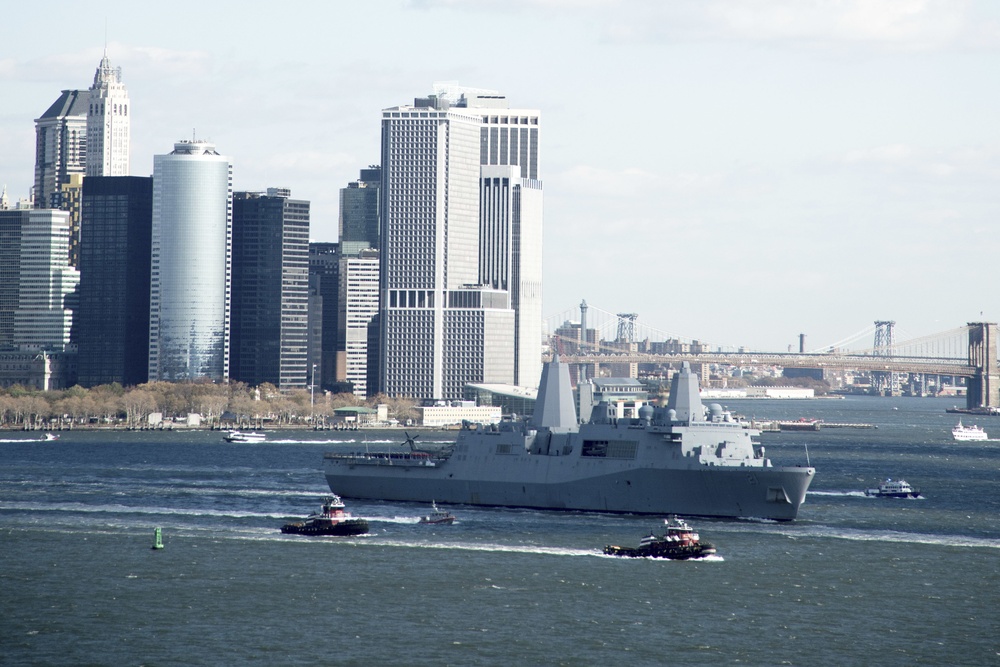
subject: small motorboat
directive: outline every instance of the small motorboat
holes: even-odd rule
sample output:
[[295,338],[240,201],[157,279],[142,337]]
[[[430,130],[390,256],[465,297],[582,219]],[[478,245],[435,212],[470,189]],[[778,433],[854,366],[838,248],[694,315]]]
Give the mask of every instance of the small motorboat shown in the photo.
[[351,536],[364,534],[369,532],[368,520],[361,518],[353,518],[350,513],[346,512],[344,503],[339,496],[333,495],[326,498],[320,512],[309,516],[303,521],[286,524],[281,529],[281,533],[314,536]]
[[449,525],[454,523],[456,517],[449,512],[439,509],[435,501],[432,501],[432,512],[429,514],[421,517],[418,523],[423,524],[444,524]]
[[59,435],[49,432],[45,432],[40,438],[41,441],[54,441],[59,439]]
[[952,430],[952,434],[955,441],[984,441],[988,440],[988,436],[984,429],[977,425],[973,425],[965,426],[960,419],[958,423]]
[[233,443],[259,443],[264,442],[266,438],[266,434],[254,431],[246,432],[235,430],[231,430],[224,437],[225,441]]
[[604,554],[622,557],[644,557],[683,560],[705,557],[716,553],[716,547],[710,543],[701,541],[699,536],[683,519],[673,516],[664,520],[666,530],[661,536],[653,532],[641,539],[639,547],[623,547],[615,545],[605,546]]
[[869,496],[896,498],[917,498],[921,497],[920,491],[912,487],[909,483],[904,480],[897,480],[887,479],[876,488],[866,489],[865,494]]

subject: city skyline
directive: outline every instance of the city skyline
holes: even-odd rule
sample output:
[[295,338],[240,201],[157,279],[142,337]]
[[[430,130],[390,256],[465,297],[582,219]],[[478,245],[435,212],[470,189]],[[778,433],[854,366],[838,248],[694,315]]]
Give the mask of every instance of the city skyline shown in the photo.
[[[71,27],[51,26],[51,40],[13,33],[0,72],[7,94],[0,115],[0,181],[12,202],[27,195],[33,175],[33,121],[66,89],[85,90],[102,53],[127,72],[129,95],[140,115],[132,119],[132,176],[151,175],[152,155],[192,130],[225,146],[235,162],[234,187],[250,191],[281,184],[313,202],[314,241],[336,240],[338,186],[378,160],[379,110],[443,80],[496,89],[545,114],[545,249],[543,313],[546,317],[575,307],[582,299],[604,309],[635,313],[660,330],[717,344],[783,350],[805,332],[812,348],[835,342],[883,318],[898,321],[898,337],[918,336],[1000,315],[981,275],[1000,248],[992,227],[998,212],[993,191],[1000,168],[1000,131],[992,120],[999,104],[989,84],[997,68],[999,9],[985,2],[757,2],[749,9],[736,2],[618,3],[594,1],[570,9],[558,2],[477,3],[379,2],[366,6],[303,5],[311,20],[303,24],[299,11],[268,19],[268,40],[253,41],[256,27],[220,7],[180,4],[169,12],[111,2]],[[233,29],[206,42],[203,31],[180,30],[193,15],[204,25],[233,25]],[[352,27],[333,43],[320,37],[334,25]],[[491,37],[505,55],[481,57]],[[279,37],[284,24],[296,25],[294,41]],[[247,16],[267,11],[262,4],[248,3]],[[28,19],[41,16],[39,8],[24,8]],[[265,101],[256,92],[261,84],[270,88]]]

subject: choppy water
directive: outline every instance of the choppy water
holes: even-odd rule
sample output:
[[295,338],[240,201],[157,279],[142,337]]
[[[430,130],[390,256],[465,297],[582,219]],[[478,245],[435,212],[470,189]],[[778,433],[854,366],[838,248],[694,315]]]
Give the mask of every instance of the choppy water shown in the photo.
[[[840,401],[730,401],[730,407],[748,416],[876,423],[879,429],[764,434],[769,456],[781,463],[804,463],[806,451],[819,472],[796,523],[697,519],[692,522],[720,550],[717,558],[694,562],[616,559],[600,554],[605,543],[632,544],[657,522],[648,517],[455,507],[456,525],[431,527],[415,523],[427,506],[353,501],[348,509],[370,520],[372,534],[355,538],[305,538],[279,534],[280,524],[315,510],[327,491],[321,472],[321,454],[353,439],[376,446],[403,441],[400,433],[338,434],[305,432],[274,435],[264,445],[228,444],[212,433],[66,433],[54,443],[27,441],[18,433],[0,434],[0,664],[203,665],[234,664],[299,665],[601,665],[605,664],[1000,665],[1000,442],[952,443],[950,400],[853,398]],[[869,499],[862,491],[888,476],[904,478],[924,491],[924,500]],[[150,551],[155,526],[163,527],[165,550]],[[1000,418],[976,420],[1000,440]],[[424,442],[449,437],[425,432]]]

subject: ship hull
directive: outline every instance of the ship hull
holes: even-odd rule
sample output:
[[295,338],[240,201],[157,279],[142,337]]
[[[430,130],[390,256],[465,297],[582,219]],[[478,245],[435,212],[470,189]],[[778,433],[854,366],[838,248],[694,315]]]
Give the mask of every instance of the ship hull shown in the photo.
[[559,470],[546,470],[549,461],[544,459],[521,470],[500,466],[489,475],[467,476],[456,474],[447,461],[436,467],[372,466],[351,465],[338,461],[326,461],[326,479],[333,492],[345,498],[424,502],[435,500],[445,503],[542,509],[721,517],[750,517],[786,521],[795,519],[813,476],[813,469],[804,467],[706,467],[691,469],[639,468],[623,469],[568,478]]

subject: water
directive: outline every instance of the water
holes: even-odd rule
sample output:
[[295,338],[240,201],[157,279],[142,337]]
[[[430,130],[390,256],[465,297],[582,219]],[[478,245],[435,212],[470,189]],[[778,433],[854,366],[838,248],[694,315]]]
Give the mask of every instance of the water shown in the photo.
[[[649,517],[452,507],[459,520],[453,527],[417,525],[423,504],[348,501],[348,510],[371,521],[372,534],[355,538],[306,538],[279,534],[281,524],[317,509],[327,491],[321,472],[321,455],[353,439],[375,447],[403,441],[401,432],[273,434],[264,445],[226,444],[217,433],[66,433],[56,442],[27,441],[20,432],[0,433],[0,664],[195,665],[242,664],[279,665],[511,665],[687,664],[1000,665],[1000,495],[997,488],[1000,442],[954,443],[949,436],[956,417],[943,412],[949,400],[851,398],[838,401],[729,401],[729,407],[747,416],[875,423],[879,429],[764,434],[768,455],[778,463],[803,463],[807,452],[818,474],[796,523],[697,519],[691,523],[719,549],[719,557],[693,562],[617,559],[600,554],[606,543],[633,544],[657,521]],[[923,491],[925,499],[894,500],[865,497],[863,490],[888,476],[901,477]],[[156,526],[163,526],[165,550],[150,550]],[[1000,438],[1000,418],[974,420]],[[447,440],[449,436],[425,432],[420,442]]]

